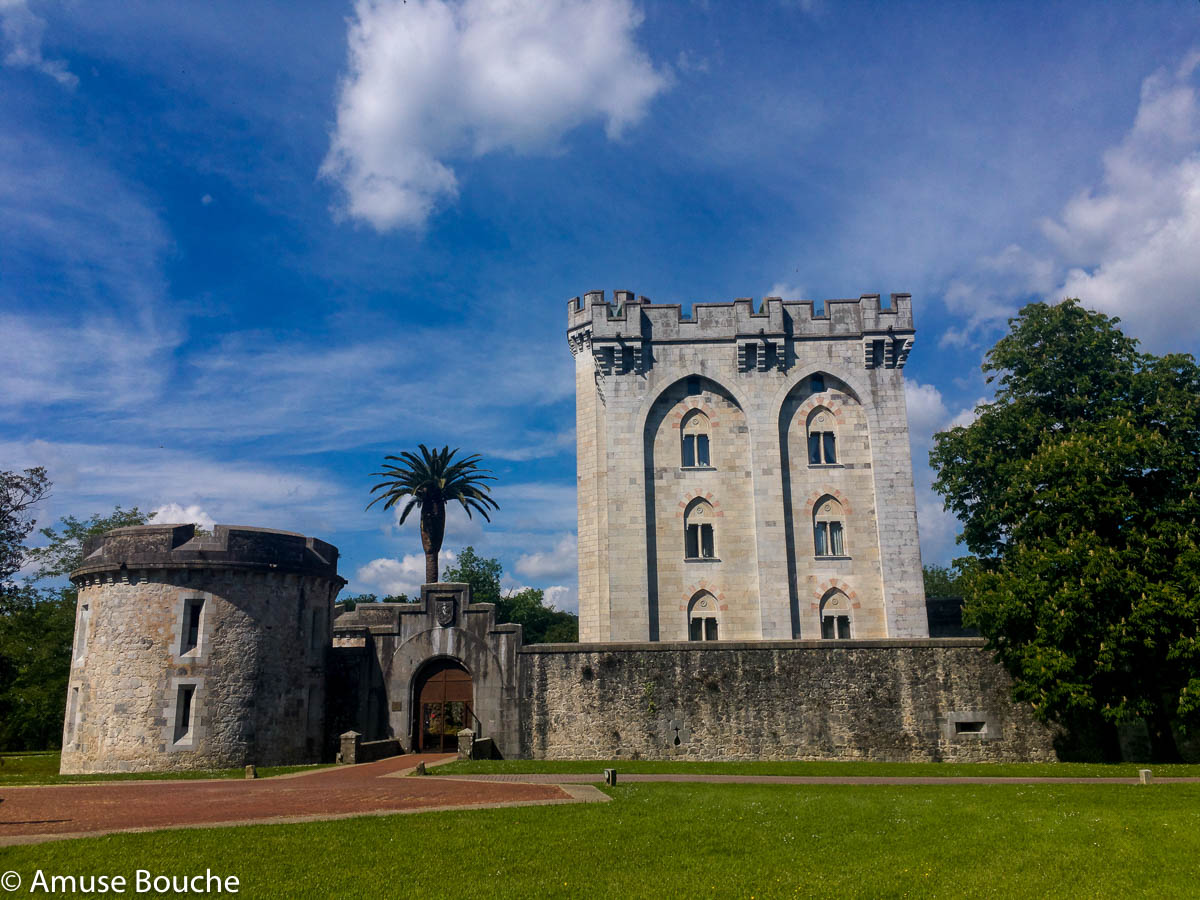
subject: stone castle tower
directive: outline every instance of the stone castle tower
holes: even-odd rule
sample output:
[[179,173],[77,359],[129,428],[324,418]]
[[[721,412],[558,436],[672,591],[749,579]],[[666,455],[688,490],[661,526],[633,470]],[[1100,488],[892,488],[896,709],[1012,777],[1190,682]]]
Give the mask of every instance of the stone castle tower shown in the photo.
[[216,525],[212,535],[196,535],[194,525],[150,525],[118,529],[85,540],[82,564],[70,575],[79,592],[61,763],[62,773],[153,771],[305,763],[321,757],[324,734],[326,659],[330,647],[334,596],[345,582],[337,573],[338,549],[319,539],[268,529]]
[[580,640],[585,642],[927,637],[926,618],[902,370],[914,339],[911,296],[895,293],[886,307],[878,295],[827,301],[820,316],[810,303],[767,298],[757,311],[752,300],[694,305],[690,319],[678,305],[658,305],[618,290],[611,306],[599,291],[568,302],[568,341],[576,362]]

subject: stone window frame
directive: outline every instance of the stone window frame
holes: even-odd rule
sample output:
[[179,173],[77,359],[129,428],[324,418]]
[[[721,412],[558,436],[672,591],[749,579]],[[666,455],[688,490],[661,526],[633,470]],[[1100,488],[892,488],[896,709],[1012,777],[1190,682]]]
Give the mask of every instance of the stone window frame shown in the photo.
[[[684,504],[683,516],[684,560],[688,562],[719,562],[720,558],[717,551],[715,520],[721,513],[717,506],[705,496],[697,496]],[[696,544],[697,556],[688,555],[690,542],[689,531],[694,525],[697,529]],[[709,554],[705,556],[705,528],[708,528],[708,544]],[[703,519],[695,523],[694,519]],[[706,515],[704,509],[709,511]]]
[[82,665],[86,660],[89,642],[92,617],[94,613],[91,607],[92,602],[90,598],[85,601],[81,591],[79,599],[72,653],[72,665]]
[[[680,469],[688,471],[717,469],[712,462],[713,457],[712,422],[711,418],[703,409],[694,406],[681,416],[679,425],[680,435],[681,459]],[[688,464],[688,438],[694,439],[691,456],[692,462]],[[703,455],[705,462],[699,462]]]
[[[178,665],[203,662],[207,661],[212,643],[213,596],[211,592],[189,589],[181,589],[177,593],[173,606],[174,627],[171,639],[171,657],[174,664]],[[202,604],[196,645],[186,651],[182,650],[186,636],[188,611],[194,600],[200,600]]]
[[[167,752],[191,751],[199,748],[207,734],[208,729],[207,720],[204,715],[204,677],[200,676],[170,678],[163,708],[163,718],[164,724],[162,734]],[[193,686],[188,733],[182,738],[176,741],[177,716],[180,687]]]
[[81,684],[75,684],[70,687],[68,697],[66,723],[66,733],[63,746],[77,746],[83,718],[83,696]]
[[[838,427],[842,417],[831,408],[823,403],[819,403],[806,415],[805,426],[805,446],[808,468],[844,468],[838,446],[839,442]],[[813,438],[816,438],[816,461],[814,461]]]
[[[693,595],[687,605],[686,614],[688,640],[698,642],[711,642],[720,640],[721,611],[723,607],[718,597],[709,590],[702,588]],[[693,622],[700,622],[700,636],[694,638],[692,626]]]
[[[857,605],[849,594],[840,587],[835,586],[828,589],[821,598],[818,609],[818,620],[822,640],[852,640],[854,635],[854,609]],[[830,634],[826,634],[826,620],[831,620]],[[843,634],[842,623],[843,619],[845,623],[845,633]],[[831,607],[832,600],[832,613],[827,612]]]
[[[837,492],[829,492],[821,495],[811,506],[812,512],[812,527],[814,538],[814,558],[819,561],[853,559],[846,545],[847,541],[849,510],[848,506]],[[837,532],[840,536],[840,552],[834,552],[834,525],[840,526]],[[823,525],[826,552],[820,552],[822,542],[821,537]],[[824,509],[836,505],[836,509]]]
[[[995,715],[985,710],[976,708],[952,711],[937,719],[942,739],[948,742],[977,741],[992,741],[1001,739],[1003,735],[1000,723]],[[962,723],[983,723],[983,730],[960,731],[957,727]]]

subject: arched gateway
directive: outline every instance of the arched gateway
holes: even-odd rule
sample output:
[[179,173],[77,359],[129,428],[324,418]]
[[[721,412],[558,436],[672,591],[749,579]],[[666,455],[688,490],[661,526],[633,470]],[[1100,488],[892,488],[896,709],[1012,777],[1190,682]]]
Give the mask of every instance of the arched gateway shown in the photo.
[[[359,604],[355,610],[337,610],[331,664],[335,672],[353,673],[353,677],[337,680],[346,690],[333,692],[332,708],[339,712],[335,728],[356,731],[371,738],[395,738],[405,750],[454,751],[458,746],[458,732],[467,727],[504,757],[519,754],[519,654],[521,650],[521,626],[496,623],[494,605],[472,603],[468,584],[423,584],[419,602]],[[368,693],[354,685],[368,685],[379,690],[383,714],[378,722],[372,716]]]
[[445,752],[457,749],[458,732],[464,728],[475,729],[473,685],[471,675],[456,659],[442,658],[431,661],[422,668],[416,679],[413,732],[417,749],[428,752]]

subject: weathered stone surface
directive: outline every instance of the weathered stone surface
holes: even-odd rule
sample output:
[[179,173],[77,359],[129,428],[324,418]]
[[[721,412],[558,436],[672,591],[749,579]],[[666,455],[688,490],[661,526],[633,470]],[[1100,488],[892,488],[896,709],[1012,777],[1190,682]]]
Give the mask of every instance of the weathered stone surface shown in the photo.
[[522,756],[553,759],[621,758],[719,760],[850,759],[910,761],[975,761],[1054,760],[1052,733],[1009,699],[1009,679],[976,639],[924,640],[814,641],[530,646],[521,650]]
[[519,742],[518,653],[521,646],[521,625],[496,624],[494,604],[471,604],[468,584],[439,583],[423,585],[419,603],[360,604],[351,612],[339,607],[334,626],[335,679],[331,684],[339,728],[353,728],[371,739],[394,737],[407,749],[414,749],[418,740],[415,692],[424,667],[439,659],[455,659],[472,677],[476,739],[490,738],[503,756],[515,756]]
[[[685,640],[691,606],[707,595],[722,640],[819,638],[823,612],[846,617],[854,638],[928,636],[902,371],[914,334],[910,295],[894,294],[886,307],[877,295],[826,302],[824,314],[815,316],[812,303],[767,298],[757,311],[750,300],[694,305],[687,319],[676,305],[655,305],[626,291],[616,291],[612,305],[596,290],[568,305],[568,341],[576,363],[580,639],[585,642]],[[687,558],[685,536],[687,511],[702,500],[715,527],[715,552],[711,559]],[[830,498],[840,505],[845,552],[816,555],[813,516]],[[710,466],[681,465],[681,430],[698,413],[710,426]],[[836,463],[810,463],[806,438],[818,418],[821,430],[836,434]]]
[[[84,564],[71,575],[79,593],[74,654],[69,685],[61,768],[64,773],[156,771],[302,763],[322,756],[326,665],[334,595],[344,582],[336,574],[337,551],[330,544],[290,533],[217,525],[212,536],[194,537],[192,525],[122,528],[86,542]],[[194,645],[186,640],[190,604],[201,604]]]

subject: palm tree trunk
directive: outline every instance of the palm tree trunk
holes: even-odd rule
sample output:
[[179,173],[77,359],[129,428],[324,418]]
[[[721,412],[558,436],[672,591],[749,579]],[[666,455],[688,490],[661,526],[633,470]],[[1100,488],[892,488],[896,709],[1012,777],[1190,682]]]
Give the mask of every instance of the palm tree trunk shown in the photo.
[[427,502],[421,509],[420,530],[426,565],[425,583],[437,583],[439,579],[439,554],[443,543],[446,513],[444,501]]

